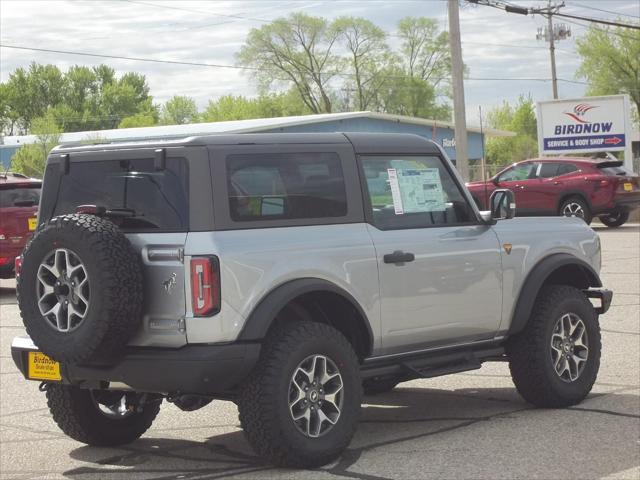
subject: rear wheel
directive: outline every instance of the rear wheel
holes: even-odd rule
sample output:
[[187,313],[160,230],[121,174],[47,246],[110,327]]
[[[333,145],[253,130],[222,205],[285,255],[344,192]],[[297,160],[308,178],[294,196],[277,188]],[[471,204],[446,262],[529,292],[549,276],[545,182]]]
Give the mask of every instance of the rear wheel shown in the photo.
[[129,443],[140,437],[151,425],[159,411],[162,398],[147,394],[119,391],[88,390],[66,385],[49,384],[47,390],[47,403],[54,420],[64,433],[75,440],[92,446],[115,446]]
[[614,210],[614,211],[604,216],[599,217],[601,222],[608,227],[612,228],[616,228],[621,226],[628,221],[630,214],[628,211]]
[[305,321],[296,321],[278,326],[267,337],[257,367],[243,385],[239,394],[238,403],[241,423],[249,442],[257,453],[279,466],[298,467],[314,467],[323,465],[336,459],[348,445],[354,433],[359,418],[362,388],[359,372],[359,362],[351,345],[340,332],[328,325]]
[[575,405],[584,399],[590,391],[596,379],[600,362],[601,341],[598,317],[592,305],[584,293],[574,287],[565,285],[550,285],[542,288],[536,301],[530,318],[524,330],[510,339],[507,346],[507,350],[512,378],[519,393],[529,402],[537,406],[555,408]]
[[560,214],[569,217],[577,217],[582,219],[588,224],[590,224],[592,220],[592,214],[586,202],[582,199],[578,197],[571,197],[563,202],[560,208]]

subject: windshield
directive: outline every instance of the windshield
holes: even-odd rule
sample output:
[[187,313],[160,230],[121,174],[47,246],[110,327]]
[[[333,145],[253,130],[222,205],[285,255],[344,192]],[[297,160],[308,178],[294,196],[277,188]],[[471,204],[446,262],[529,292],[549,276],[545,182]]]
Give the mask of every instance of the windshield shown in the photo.
[[37,206],[40,199],[40,186],[36,187],[32,185],[20,186],[13,185],[9,188],[0,188],[0,208],[19,207],[28,207]]
[[154,167],[154,159],[149,159],[93,161],[73,163],[68,174],[61,176],[57,199],[53,215],[73,213],[79,205],[94,205],[111,210],[127,210],[131,215],[111,219],[122,228],[129,231],[188,231],[188,180],[187,163],[184,159],[168,158],[166,164],[166,168],[158,171]]

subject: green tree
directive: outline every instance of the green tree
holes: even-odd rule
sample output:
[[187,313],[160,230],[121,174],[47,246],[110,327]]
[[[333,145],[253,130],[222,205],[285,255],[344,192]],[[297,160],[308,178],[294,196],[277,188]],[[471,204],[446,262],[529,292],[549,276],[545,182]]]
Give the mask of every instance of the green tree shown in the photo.
[[95,67],[73,66],[65,73],[53,65],[41,65],[33,62],[28,69],[19,68],[9,76],[8,80],[0,85],[0,123],[1,133],[12,135],[32,132],[31,124],[34,119],[51,114],[62,131],[96,130],[116,127],[123,118],[141,113],[152,116],[157,122],[158,110],[153,104],[145,77],[136,73],[127,73],[118,79],[113,69],[105,65]]
[[249,98],[242,96],[237,96],[229,95],[221,97],[215,101],[211,100],[206,109],[200,114],[200,119],[205,122],[211,122],[288,116],[302,115],[311,113],[307,106],[301,100],[296,90],[291,90],[287,92],[275,94],[263,95],[256,98]]
[[147,127],[157,125],[157,121],[153,116],[143,113],[139,113],[134,115],[123,118],[118,125],[118,129],[126,128],[130,128]]
[[448,121],[451,119],[451,107],[446,104],[438,103],[435,87],[427,81],[420,78],[408,75],[402,70],[396,67],[383,72],[390,80],[386,83],[380,99],[380,110],[387,113]]
[[175,95],[163,105],[160,118],[160,122],[167,125],[192,123],[198,121],[198,112],[196,104],[192,98],[185,96],[181,96]]
[[284,85],[288,88],[292,87],[296,89],[305,105],[314,113],[328,113],[332,111],[332,101],[330,84],[338,69],[334,48],[338,34],[336,29],[331,28],[327,20],[320,17],[314,17],[301,13],[294,13],[285,18],[279,18],[270,23],[251,30],[243,46],[237,55],[238,64],[253,70],[252,75],[257,80],[261,90],[265,91],[275,85]]
[[24,174],[31,177],[42,178],[43,175],[47,157],[52,148],[58,145],[62,131],[60,129],[51,113],[49,113],[44,116],[33,120],[32,125],[33,132],[36,136],[36,141],[32,144],[26,144],[19,148],[11,159],[11,169],[16,172]]
[[521,96],[514,106],[505,101],[502,105],[488,112],[487,117],[487,122],[490,127],[510,131],[517,134],[512,137],[494,137],[487,139],[485,153],[487,164],[504,165],[537,156],[538,152],[537,143],[537,124],[535,114],[535,105],[532,98]]
[[351,75],[345,82],[344,88],[347,92],[346,98],[351,99],[345,107],[349,109],[365,110],[376,107],[379,102],[379,96],[387,80],[384,74],[385,70],[394,63],[395,59],[386,42],[386,33],[370,21],[362,18],[348,17],[340,17],[333,22],[332,27],[337,33],[338,41],[346,50],[347,54],[341,61],[344,67],[340,70]]
[[398,22],[398,35],[402,41],[400,50],[402,64],[407,75],[421,79],[437,87],[442,83],[449,80],[451,73],[451,60],[448,42],[448,33],[439,31],[437,20],[424,17],[405,17]]
[[582,62],[576,73],[578,78],[585,78],[589,84],[587,91],[588,95],[628,94],[635,106],[637,119],[640,111],[640,30],[629,29],[621,27],[611,27],[591,26],[585,35],[576,41],[577,51],[581,58]]

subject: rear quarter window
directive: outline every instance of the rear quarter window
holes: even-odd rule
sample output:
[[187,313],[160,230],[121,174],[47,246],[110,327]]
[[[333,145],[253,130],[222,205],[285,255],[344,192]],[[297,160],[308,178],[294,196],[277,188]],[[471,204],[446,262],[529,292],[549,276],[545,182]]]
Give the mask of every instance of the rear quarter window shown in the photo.
[[347,215],[347,198],[344,177],[340,157],[334,153],[283,153],[261,155],[249,154],[229,155],[226,162],[229,211],[231,219],[236,222],[245,222],[265,220],[284,220],[341,217]]
[[189,227],[188,182],[188,164],[184,158],[167,158],[165,170],[155,170],[153,158],[145,159],[73,162],[67,175],[61,175],[53,215],[73,213],[79,205],[93,205],[102,206],[108,209],[123,209],[130,210],[134,216],[114,219],[124,231],[148,231],[152,232],[187,231]]

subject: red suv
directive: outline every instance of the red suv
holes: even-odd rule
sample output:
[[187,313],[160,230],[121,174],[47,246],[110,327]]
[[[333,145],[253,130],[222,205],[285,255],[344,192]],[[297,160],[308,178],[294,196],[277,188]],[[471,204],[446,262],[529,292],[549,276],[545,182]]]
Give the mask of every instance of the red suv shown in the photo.
[[0,278],[11,278],[14,274],[14,259],[20,255],[27,241],[37,226],[37,213],[41,188],[41,180],[29,178],[20,174],[7,172],[0,174]]
[[486,182],[473,182],[466,184],[480,209],[486,209],[487,201],[492,191],[498,188],[507,188],[515,193],[518,216],[539,216],[560,215],[581,217],[589,224],[595,215],[608,227],[619,227],[627,221],[632,210],[640,206],[640,177],[636,174],[626,171],[621,161],[613,161],[609,159],[595,159],[563,157],[532,159],[516,163],[505,169]]

